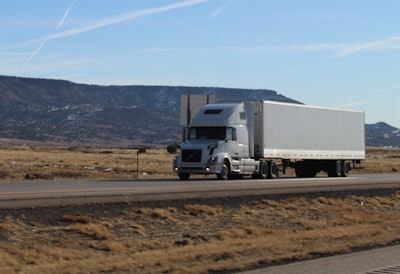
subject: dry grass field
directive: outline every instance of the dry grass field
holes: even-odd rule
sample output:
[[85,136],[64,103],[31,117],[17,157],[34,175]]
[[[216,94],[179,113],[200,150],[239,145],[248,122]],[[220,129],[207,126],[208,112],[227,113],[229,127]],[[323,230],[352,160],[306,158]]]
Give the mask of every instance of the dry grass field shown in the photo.
[[110,206],[82,207],[28,210],[10,213],[0,216],[0,273],[215,273],[235,271],[324,256],[377,246],[400,243],[400,192],[385,196],[379,195],[368,197],[351,195],[335,198],[319,196],[315,197],[290,197],[279,199],[270,199],[248,200],[241,203],[228,202],[218,205],[191,203],[165,207],[143,207],[129,203]]
[[[178,178],[172,171],[172,162],[174,155],[170,154],[164,149],[147,149],[145,153],[137,154],[138,149],[98,149],[93,148],[29,146],[18,146],[10,147],[0,146],[0,181],[19,181],[27,179],[42,179],[51,180],[58,179],[67,180],[86,179],[90,180],[95,179],[136,179],[138,175],[139,179],[152,178]],[[395,173],[400,172],[400,148],[367,148],[367,159],[362,165],[363,169],[359,170],[352,170],[350,174],[363,173]]]
[[107,149],[51,147],[33,147],[29,146],[3,147],[0,146],[0,181],[19,181],[27,179],[40,179],[53,180],[58,179],[67,180],[86,179],[90,180],[95,179],[136,179],[138,175],[140,179],[147,178],[173,178],[172,169],[172,162],[174,155],[170,154],[164,149],[147,149],[145,153],[137,154],[138,149]]
[[[382,193],[377,192],[366,195],[346,194],[335,196],[291,196],[271,198],[258,198],[252,197],[229,199],[221,201],[186,201],[157,205],[131,203],[65,206],[54,208],[31,208],[16,210],[0,210],[0,273],[223,273],[341,253],[400,242],[400,192]],[[17,147],[0,147],[0,177],[2,181],[15,181],[41,179],[136,179],[137,169],[137,149],[101,149],[21,146]],[[177,178],[171,171],[172,155],[161,149],[148,149],[146,153],[139,154],[139,178]],[[400,149],[368,148],[364,169],[350,171],[354,173],[397,173],[400,169]]]

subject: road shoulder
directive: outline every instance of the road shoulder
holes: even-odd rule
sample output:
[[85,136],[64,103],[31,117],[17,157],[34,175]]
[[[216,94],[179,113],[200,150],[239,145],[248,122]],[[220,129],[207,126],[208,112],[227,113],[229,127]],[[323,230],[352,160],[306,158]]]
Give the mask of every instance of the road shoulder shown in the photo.
[[323,258],[298,262],[289,264],[243,272],[241,274],[272,274],[277,273],[282,274],[311,273],[315,274],[324,273],[337,274],[372,273],[400,273],[400,245],[393,246],[358,252],[347,254],[339,255]]

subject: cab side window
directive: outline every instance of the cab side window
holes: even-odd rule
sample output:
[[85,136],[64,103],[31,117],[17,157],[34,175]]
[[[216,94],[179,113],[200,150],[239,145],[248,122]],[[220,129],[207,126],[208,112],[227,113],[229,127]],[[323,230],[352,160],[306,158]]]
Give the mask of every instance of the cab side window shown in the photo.
[[238,129],[234,128],[229,127],[228,129],[227,127],[227,140],[230,141],[237,141],[237,130]]

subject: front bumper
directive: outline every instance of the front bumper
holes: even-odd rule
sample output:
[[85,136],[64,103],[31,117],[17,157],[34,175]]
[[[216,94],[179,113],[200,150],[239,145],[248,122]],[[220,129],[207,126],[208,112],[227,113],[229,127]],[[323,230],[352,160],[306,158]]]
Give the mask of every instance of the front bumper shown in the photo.
[[218,164],[202,165],[198,165],[190,164],[185,165],[177,164],[174,163],[173,170],[173,172],[178,173],[200,174],[216,174],[220,173],[221,167],[222,166]]

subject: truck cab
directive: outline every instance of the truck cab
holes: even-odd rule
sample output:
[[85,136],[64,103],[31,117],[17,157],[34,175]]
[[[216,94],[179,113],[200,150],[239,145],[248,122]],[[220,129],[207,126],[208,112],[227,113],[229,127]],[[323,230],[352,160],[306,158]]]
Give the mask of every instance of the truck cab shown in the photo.
[[185,129],[185,134],[184,141],[181,145],[180,152],[174,159],[174,172],[178,173],[180,179],[185,180],[189,178],[191,174],[216,174],[219,179],[225,180],[235,175],[252,174],[257,167],[256,161],[250,159],[252,151],[249,139],[252,135],[249,131],[249,126],[245,104],[243,103],[214,103],[203,106],[193,118],[188,128]]

